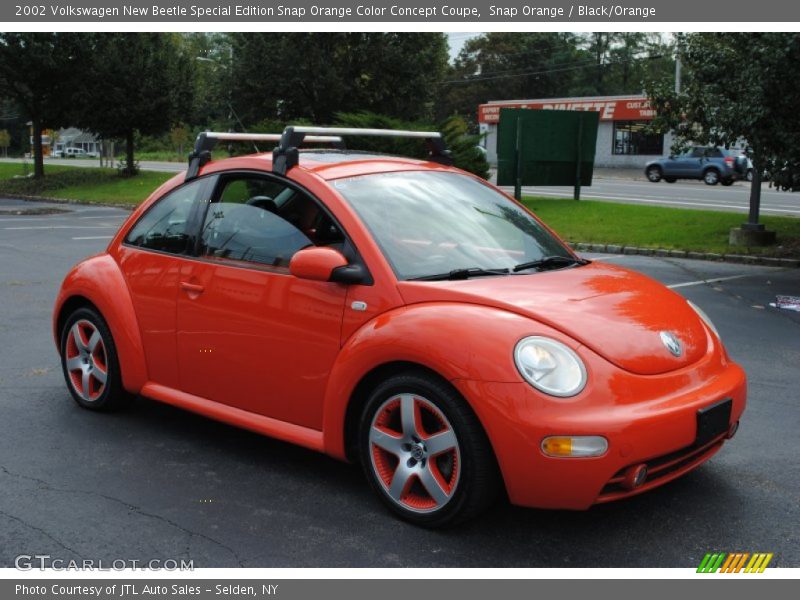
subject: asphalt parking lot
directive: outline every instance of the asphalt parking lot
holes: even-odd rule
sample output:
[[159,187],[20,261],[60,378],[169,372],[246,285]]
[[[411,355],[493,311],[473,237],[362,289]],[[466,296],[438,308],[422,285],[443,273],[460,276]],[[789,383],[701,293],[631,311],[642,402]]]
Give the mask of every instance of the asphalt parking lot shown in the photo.
[[800,314],[769,307],[776,294],[800,295],[800,271],[642,256],[591,256],[640,270],[666,283],[702,307],[715,322],[732,356],[749,374],[749,406],[737,436],[706,465],[679,480],[641,496],[578,513],[518,509],[502,503],[478,521],[454,530],[430,532],[394,520],[373,496],[357,468],[302,449],[245,432],[141,398],[130,409],[116,414],[96,414],[77,408],[65,388],[50,330],[51,309],[62,276],[80,258],[102,250],[127,213],[111,208],[66,206],[70,213],[13,216],[2,211],[37,206],[0,199],[0,566],[12,566],[18,554],[45,554],[64,559],[193,559],[196,567],[480,567],[692,567],[709,551],[774,552],[773,566],[800,566],[800,441]]

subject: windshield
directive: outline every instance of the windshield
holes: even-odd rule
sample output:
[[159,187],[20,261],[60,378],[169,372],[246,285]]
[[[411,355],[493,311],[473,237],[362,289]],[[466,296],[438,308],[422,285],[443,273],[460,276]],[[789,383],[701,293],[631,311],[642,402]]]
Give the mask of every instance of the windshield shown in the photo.
[[468,176],[455,173],[428,171],[413,171],[370,175],[337,180],[332,183],[352,206],[371,232],[399,279],[425,278],[466,269],[490,271],[494,275],[512,272],[515,266],[549,257],[572,258],[567,249],[534,218],[502,194]]

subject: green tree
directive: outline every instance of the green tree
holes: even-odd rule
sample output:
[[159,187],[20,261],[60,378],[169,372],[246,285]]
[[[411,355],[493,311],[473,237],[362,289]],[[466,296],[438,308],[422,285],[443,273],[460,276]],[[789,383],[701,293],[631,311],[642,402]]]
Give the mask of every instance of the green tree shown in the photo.
[[233,106],[246,126],[267,119],[286,121],[307,119],[317,124],[331,123],[337,112],[373,111],[408,120],[431,118],[438,91],[436,84],[445,72],[447,61],[446,37],[440,33],[342,33],[237,33],[229,35],[231,49],[230,68],[225,70]]
[[94,59],[91,68],[81,80],[82,92],[75,124],[95,133],[104,139],[122,138],[125,142],[126,154],[124,173],[131,175],[136,173],[134,149],[136,131],[145,136],[163,134],[174,124],[183,120],[191,109],[194,90],[194,63],[181,46],[179,34],[141,33],[93,34],[91,44]]
[[781,176],[789,180],[800,175],[800,147],[797,142],[800,131],[800,88],[796,85],[800,74],[800,33],[692,33],[679,35],[677,42],[684,70],[683,86],[679,94],[675,92],[672,78],[656,80],[648,83],[647,89],[659,116],[653,126],[676,131],[679,146],[691,142],[724,146],[732,146],[746,141],[754,168],[754,178],[751,186],[749,219],[742,227],[751,230],[763,230],[759,220],[761,189],[761,173],[765,170],[782,171]]
[[7,157],[8,153],[8,148],[11,143],[11,137],[9,132],[5,129],[0,130],[0,146],[3,150],[4,157]]
[[0,95],[12,98],[31,121],[31,134],[33,139],[34,177],[44,177],[44,167],[41,137],[43,130],[68,125],[75,102],[75,91],[80,87],[75,85],[75,74],[86,72],[86,34],[72,33],[0,33]]
[[[443,134],[445,143],[452,154],[454,166],[473,173],[483,178],[489,178],[489,165],[484,155],[477,147],[481,136],[468,133],[468,126],[465,120],[457,116],[449,117],[437,127],[430,123],[422,123],[418,121],[405,121],[393,117],[367,112],[341,113],[336,115],[335,125],[343,127],[389,129],[428,131],[437,130]],[[369,152],[376,152],[423,159],[429,154],[427,148],[419,139],[395,137],[368,137],[348,136],[345,141],[348,147]]]
[[454,62],[441,86],[441,101],[437,117],[443,118],[453,114],[461,115],[474,123],[478,105],[490,100],[548,97],[555,97],[571,93],[580,74],[578,66],[591,64],[591,56],[579,47],[580,38],[570,33],[519,33],[491,32],[468,40]]

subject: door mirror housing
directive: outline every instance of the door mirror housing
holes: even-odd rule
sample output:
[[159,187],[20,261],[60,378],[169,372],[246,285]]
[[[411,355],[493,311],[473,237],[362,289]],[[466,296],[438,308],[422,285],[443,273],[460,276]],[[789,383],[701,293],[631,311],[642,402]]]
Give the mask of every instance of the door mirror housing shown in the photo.
[[289,268],[291,274],[298,278],[316,281],[335,281],[334,273],[338,270],[348,267],[348,262],[344,255],[336,249],[328,247],[319,247],[311,246],[296,252],[290,261]]

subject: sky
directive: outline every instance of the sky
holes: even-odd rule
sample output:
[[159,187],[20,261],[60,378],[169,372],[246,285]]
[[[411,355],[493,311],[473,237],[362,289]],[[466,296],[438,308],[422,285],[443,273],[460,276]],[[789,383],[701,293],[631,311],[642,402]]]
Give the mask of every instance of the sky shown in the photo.
[[450,58],[451,62],[454,60],[467,40],[481,34],[477,32],[449,32],[447,34],[450,47]]

